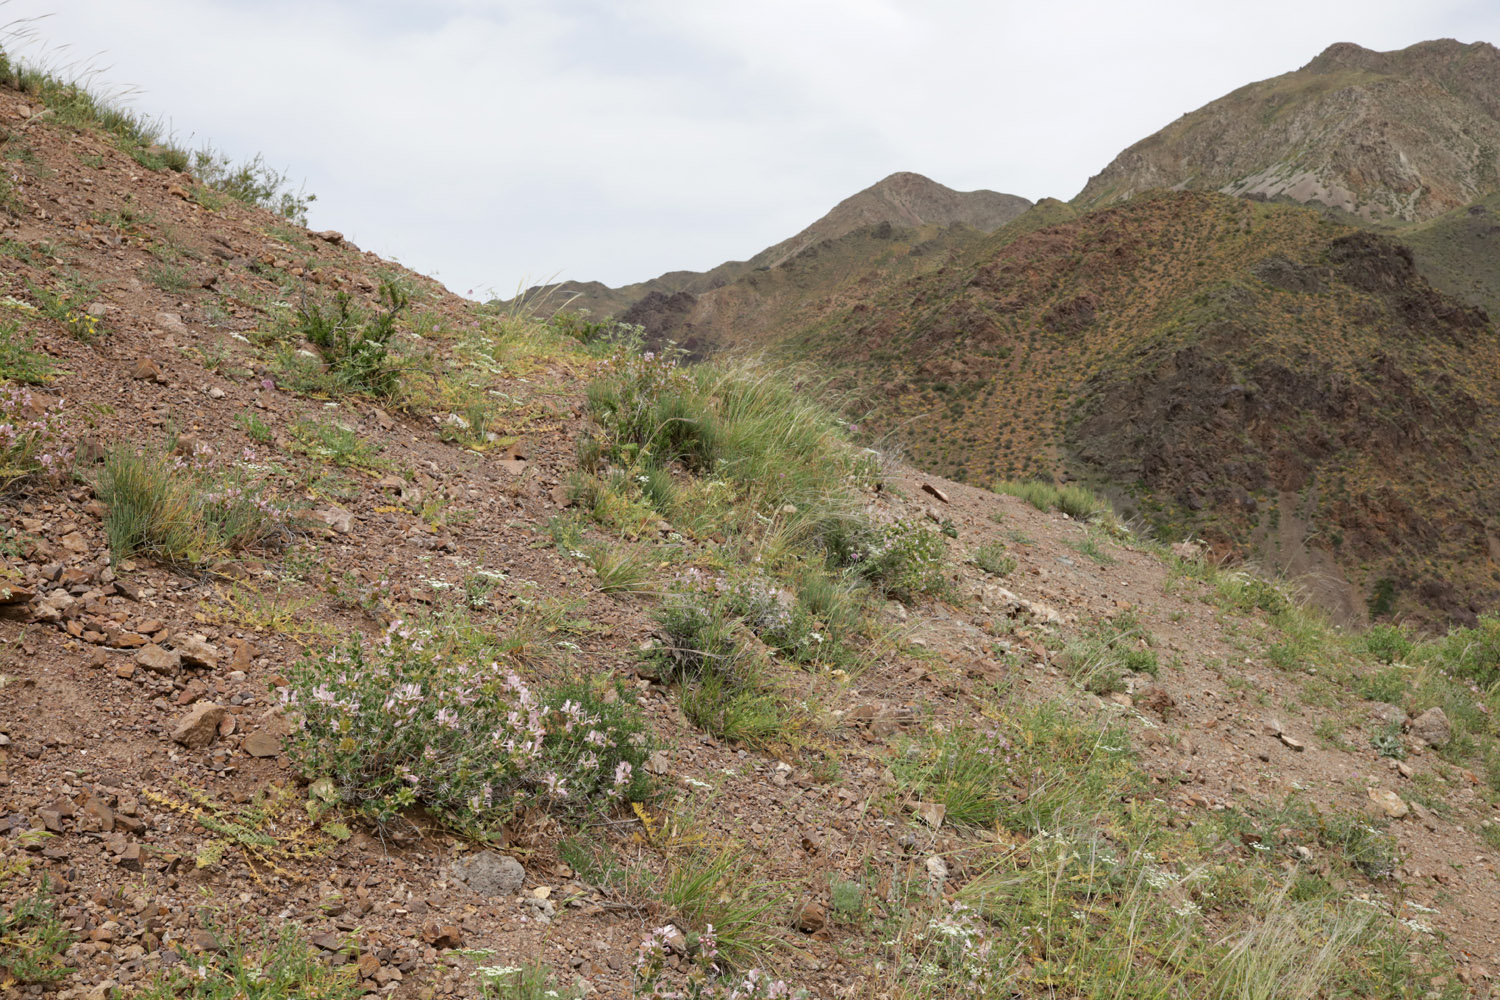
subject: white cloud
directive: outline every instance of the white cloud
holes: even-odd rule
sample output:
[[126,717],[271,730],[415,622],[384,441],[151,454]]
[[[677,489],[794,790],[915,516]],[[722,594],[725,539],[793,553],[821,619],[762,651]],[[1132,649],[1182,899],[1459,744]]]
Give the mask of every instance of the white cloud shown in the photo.
[[491,285],[502,291],[555,272],[618,283],[751,254],[809,223],[835,202],[896,169],[914,169],[952,186],[1069,198],[1122,147],[1236,86],[1298,67],[1335,40],[1389,49],[1436,36],[1496,40],[1500,14],[1488,4],[1267,0],[1254,7],[1173,0],[1133,5],[1091,0],[1047,4],[969,0],[768,0],[753,4],[712,0],[500,0],[265,2],[246,0],[68,0],[9,0],[9,16],[56,14],[37,25],[43,36],[78,53],[101,52],[109,80],[139,85],[136,107],[243,156],[260,150],[319,194],[312,221],[440,278],[459,291]]

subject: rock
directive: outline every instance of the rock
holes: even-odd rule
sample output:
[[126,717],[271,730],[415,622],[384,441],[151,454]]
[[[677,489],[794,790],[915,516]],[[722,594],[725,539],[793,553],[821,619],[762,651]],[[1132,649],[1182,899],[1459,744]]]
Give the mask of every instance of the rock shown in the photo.
[[172,648],[180,655],[182,661],[192,666],[210,669],[216,669],[220,654],[218,649],[207,641],[203,635],[181,633],[171,639]]
[[163,311],[156,314],[154,318],[155,325],[165,333],[181,336],[187,336],[189,332],[180,315],[170,312]]
[[941,827],[946,814],[946,807],[943,803],[925,802],[916,802],[912,808],[915,815],[930,827],[935,830]]
[[1262,721],[1262,732],[1266,735],[1274,737],[1279,737],[1283,730],[1281,722],[1274,718],[1268,718]]
[[929,482],[924,482],[921,487],[924,492],[934,497],[944,504],[950,504],[949,496],[943,491]]
[[423,941],[435,948],[442,949],[449,949],[461,947],[462,942],[462,931],[456,924],[444,924],[437,921],[429,921],[422,927],[421,936]]
[[372,979],[380,968],[380,962],[374,955],[367,952],[360,955],[356,962],[359,976],[363,979]]
[[670,763],[664,751],[656,750],[648,758],[645,765],[647,772],[656,775],[665,775],[669,773]]
[[159,674],[170,676],[177,674],[181,670],[182,657],[176,652],[167,650],[153,643],[141,648],[133,659],[135,663],[147,669]]
[[514,892],[524,884],[526,876],[524,868],[515,858],[492,851],[483,851],[455,860],[450,867],[451,876],[475,892],[485,896],[503,896]]
[[793,927],[805,934],[814,934],[823,929],[827,923],[826,911],[821,904],[813,900],[807,900],[795,909],[793,919]]
[[1171,549],[1172,553],[1184,561],[1195,562],[1202,558],[1204,547],[1202,543],[1191,541],[1180,541],[1172,544]]
[[1172,711],[1176,706],[1175,698],[1161,684],[1149,684],[1137,692],[1135,699],[1135,704],[1144,709],[1154,712],[1165,720],[1169,718]]
[[1295,752],[1299,753],[1304,752],[1305,746],[1302,742],[1285,733],[1280,733],[1277,738],[1287,747]]
[[341,245],[344,241],[344,237],[342,233],[338,231],[330,229],[316,232],[312,234],[319,239],[334,245]]
[[1391,819],[1399,819],[1407,815],[1410,811],[1409,807],[1399,796],[1388,790],[1376,788],[1371,788],[1368,793],[1371,800],[1382,813]]
[[274,734],[264,730],[261,730],[250,734],[245,739],[243,745],[245,752],[254,757],[261,758],[275,757],[280,751],[281,739]]
[[231,640],[231,645],[233,649],[233,653],[230,664],[231,670],[247,670],[252,666],[256,651],[255,646],[249,640]]
[[934,893],[941,894],[949,874],[949,870],[944,858],[938,854],[928,858],[925,863],[925,867],[928,874],[931,888]]
[[97,797],[90,797],[83,806],[83,812],[95,820],[103,832],[109,832],[113,830],[114,824],[114,813],[107,803]]
[[223,707],[211,702],[199,702],[184,716],[178,721],[172,733],[172,740],[191,749],[198,749],[210,745],[218,736],[221,725],[227,717],[227,712]]
[[134,379],[151,381],[164,384],[167,380],[160,368],[154,360],[148,357],[139,358],[134,367],[133,374]]
[[354,529],[354,515],[350,512],[341,508],[324,508],[312,511],[310,516],[315,520],[328,526],[334,531],[340,534],[350,534]]
[[1434,706],[1410,721],[1410,733],[1430,747],[1439,748],[1448,744],[1452,736],[1451,726],[1443,710]]
[[687,954],[688,946],[686,938],[682,931],[672,924],[668,924],[663,929],[663,938],[665,945],[675,953],[685,955]]
[[1402,709],[1395,705],[1382,702],[1373,703],[1370,710],[1370,716],[1377,721],[1388,724],[1394,724],[1405,727],[1409,720],[1407,715]]

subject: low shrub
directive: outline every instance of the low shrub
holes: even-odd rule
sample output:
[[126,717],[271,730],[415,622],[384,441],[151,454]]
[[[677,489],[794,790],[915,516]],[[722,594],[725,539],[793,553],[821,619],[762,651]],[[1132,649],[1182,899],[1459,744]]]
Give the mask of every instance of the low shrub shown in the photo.
[[392,397],[401,385],[401,370],[392,352],[392,342],[400,315],[409,307],[409,297],[395,282],[387,281],[381,283],[379,294],[381,307],[372,313],[357,305],[348,292],[338,292],[330,304],[311,299],[303,302],[296,314],[295,327],[318,351],[331,376],[348,391],[364,393],[379,397]]
[[[253,939],[227,931],[215,932],[216,946],[193,957],[193,961],[156,974],[145,985],[131,994],[138,1000],[280,1000],[291,996],[313,1000],[352,1000],[364,994],[353,963],[330,966],[294,925],[286,925],[273,935],[268,932]],[[348,946],[356,946],[352,934]]]
[[291,670],[285,696],[299,725],[287,744],[292,758],[310,778],[329,777],[342,800],[376,822],[389,823],[402,810],[420,803],[460,828],[482,831],[495,828],[534,803],[573,813],[597,810],[624,799],[639,800],[648,790],[643,767],[651,742],[638,710],[623,687],[610,696],[595,686],[575,683],[544,693],[534,692],[515,672],[497,663],[481,663],[449,651],[434,630],[396,625],[379,641],[368,646],[360,639],[328,651],[308,655]]
[[830,551],[836,565],[848,566],[886,596],[909,604],[922,595],[942,595],[951,588],[945,573],[947,541],[942,534],[912,522],[898,521],[878,525],[860,525],[852,521],[845,525],[845,530],[832,537]]
[[97,495],[107,509],[104,525],[113,556],[120,560],[141,551],[168,562],[197,565],[229,553],[262,546],[286,532],[287,508],[269,498],[265,478],[248,461],[225,463],[210,451],[200,447],[187,457],[125,444],[108,453],[96,484]]
[[1006,576],[1016,569],[1017,562],[1015,558],[1007,554],[1004,545],[997,541],[991,541],[980,546],[970,557],[971,562],[985,572],[995,576]]
[[38,475],[65,476],[72,467],[73,451],[64,427],[59,406],[49,406],[45,400],[24,387],[0,386],[0,489]]
[[680,702],[685,716],[700,728],[728,740],[763,744],[779,736],[787,722],[787,715],[767,677],[767,665],[762,654],[750,648],[744,640],[745,620],[734,615],[729,599],[691,586],[679,586],[669,594],[656,614],[661,637],[652,654],[667,681],[681,683]]
[[1112,509],[1108,502],[1084,487],[1076,485],[1058,486],[1038,480],[1024,481],[1008,480],[995,483],[993,491],[1022,499],[1041,511],[1057,510],[1077,520],[1090,520],[1106,515],[1112,515]]
[[1414,650],[1414,644],[1401,626],[1389,624],[1377,624],[1368,629],[1362,637],[1361,645],[1366,653],[1383,663],[1390,664],[1407,657]]
[[[0,981],[29,984],[52,983],[64,978],[71,971],[66,962],[66,954],[75,938],[58,914],[49,883],[45,878],[35,892],[15,896],[0,911]],[[0,877],[0,886],[7,880]]]

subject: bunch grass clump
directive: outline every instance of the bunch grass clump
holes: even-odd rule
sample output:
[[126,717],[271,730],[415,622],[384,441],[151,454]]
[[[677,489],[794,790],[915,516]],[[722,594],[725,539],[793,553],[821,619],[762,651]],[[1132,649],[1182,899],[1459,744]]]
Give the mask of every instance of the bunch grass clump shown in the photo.
[[311,653],[290,671],[286,698],[299,725],[289,740],[289,754],[311,779],[329,778],[341,800],[378,823],[390,823],[406,808],[421,804],[460,828],[481,832],[493,829],[532,804],[576,814],[645,796],[647,788],[643,764],[650,751],[650,738],[640,714],[622,687],[611,697],[594,685],[574,682],[547,692],[534,691],[515,671],[498,662],[486,662],[448,644],[434,629],[396,624],[380,641],[368,645],[360,639],[324,652]]
[[232,553],[264,546],[287,533],[288,508],[270,497],[265,479],[249,461],[254,455],[247,454],[244,461],[227,463],[201,445],[187,457],[160,450],[122,444],[107,454],[96,484],[97,495],[107,509],[104,525],[113,557],[119,560],[143,552],[170,563],[198,565]]

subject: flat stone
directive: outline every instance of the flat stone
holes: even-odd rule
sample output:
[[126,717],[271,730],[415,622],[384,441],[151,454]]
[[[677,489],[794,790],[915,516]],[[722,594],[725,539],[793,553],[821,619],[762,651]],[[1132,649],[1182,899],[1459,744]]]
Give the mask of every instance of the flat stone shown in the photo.
[[261,758],[275,757],[280,751],[281,741],[276,735],[265,730],[261,730],[247,735],[243,744],[244,751],[254,757]]
[[168,676],[174,675],[181,670],[182,658],[177,652],[167,650],[153,643],[141,648],[136,654],[134,658],[135,663],[156,673]]
[[1389,818],[1398,819],[1405,817],[1410,811],[1409,806],[1395,793],[1388,790],[1377,788],[1371,788],[1368,793],[1371,800],[1380,811]]
[[1451,726],[1443,710],[1439,706],[1427,710],[1410,721],[1410,732],[1429,747],[1438,748],[1445,746],[1451,741],[1452,733]]
[[171,642],[173,650],[180,655],[182,661],[189,665],[213,670],[217,666],[220,654],[218,649],[207,641],[205,637],[200,635],[182,633],[172,637]]
[[524,884],[526,876],[524,868],[515,858],[492,851],[483,851],[455,860],[449,868],[454,878],[480,895],[489,896],[503,896],[514,892]]
[[227,717],[227,712],[223,707],[211,702],[199,702],[175,725],[171,738],[176,742],[192,749],[196,749],[208,746],[218,737],[221,725]]

